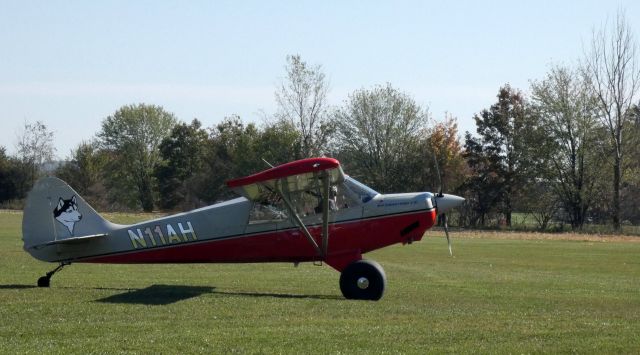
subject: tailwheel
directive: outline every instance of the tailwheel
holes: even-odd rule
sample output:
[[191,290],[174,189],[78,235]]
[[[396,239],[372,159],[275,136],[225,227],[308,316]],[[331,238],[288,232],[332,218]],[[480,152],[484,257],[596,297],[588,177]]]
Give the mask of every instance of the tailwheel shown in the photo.
[[40,287],[50,287],[50,280],[53,275],[57,272],[61,270],[63,267],[72,264],[69,262],[61,262],[58,267],[57,267],[53,270],[49,272],[44,276],[40,277],[37,282],[37,286]]
[[348,299],[371,300],[379,300],[383,295],[386,284],[386,276],[383,269],[377,262],[369,260],[358,260],[348,265],[342,272],[340,278],[340,287],[344,297]]
[[50,287],[50,277],[44,276],[43,276],[38,279],[37,284],[38,287]]

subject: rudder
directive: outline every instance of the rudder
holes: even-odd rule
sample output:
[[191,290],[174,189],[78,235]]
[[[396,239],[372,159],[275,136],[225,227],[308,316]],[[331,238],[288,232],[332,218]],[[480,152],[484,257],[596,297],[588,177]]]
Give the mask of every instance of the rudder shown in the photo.
[[56,260],[53,248],[41,248],[68,239],[102,234],[106,234],[118,226],[101,217],[81,196],[62,180],[54,177],[45,177],[38,180],[27,197],[23,215],[22,231],[24,244],[23,249],[38,259],[46,261]]

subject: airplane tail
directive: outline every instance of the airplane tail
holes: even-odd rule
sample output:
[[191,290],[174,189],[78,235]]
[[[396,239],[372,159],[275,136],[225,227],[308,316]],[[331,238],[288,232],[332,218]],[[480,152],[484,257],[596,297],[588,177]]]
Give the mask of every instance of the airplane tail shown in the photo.
[[37,259],[48,261],[56,260],[57,245],[76,244],[103,237],[118,226],[101,217],[82,197],[63,181],[54,177],[45,177],[38,180],[27,197],[23,215],[22,231],[24,244],[23,248]]

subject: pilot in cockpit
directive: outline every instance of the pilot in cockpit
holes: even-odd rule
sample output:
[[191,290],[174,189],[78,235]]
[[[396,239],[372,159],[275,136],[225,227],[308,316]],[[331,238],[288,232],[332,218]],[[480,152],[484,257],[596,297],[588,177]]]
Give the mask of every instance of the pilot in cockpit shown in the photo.
[[[337,211],[338,209],[337,198],[337,188],[336,186],[332,186],[329,190],[329,196],[328,200],[329,204],[329,210],[332,211]],[[318,199],[318,203],[314,210],[315,210],[315,213],[322,213],[323,205],[323,200],[321,196],[314,194]]]
[[337,186],[332,186],[329,191],[329,209],[332,211],[336,211],[338,210],[337,197]]

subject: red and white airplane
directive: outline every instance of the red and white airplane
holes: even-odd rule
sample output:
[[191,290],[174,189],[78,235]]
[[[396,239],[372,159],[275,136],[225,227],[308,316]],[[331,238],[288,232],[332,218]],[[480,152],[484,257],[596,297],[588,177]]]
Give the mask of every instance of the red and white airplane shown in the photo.
[[330,158],[310,158],[287,163],[246,177],[228,181],[227,185],[242,197],[191,211],[131,225],[118,225],[105,220],[62,180],[52,177],[41,178],[29,194],[24,212],[23,225],[24,249],[38,260],[60,263],[58,267],[39,279],[38,286],[48,287],[53,274],[66,265],[77,262],[100,263],[197,263],[324,262],[340,272],[340,288],[345,298],[377,300],[382,297],[386,283],[385,273],[377,262],[362,259],[362,254],[397,243],[409,243],[420,240],[426,230],[434,225],[437,216],[462,203],[464,199],[458,196],[425,192],[394,194],[380,194],[345,174],[337,160]]

